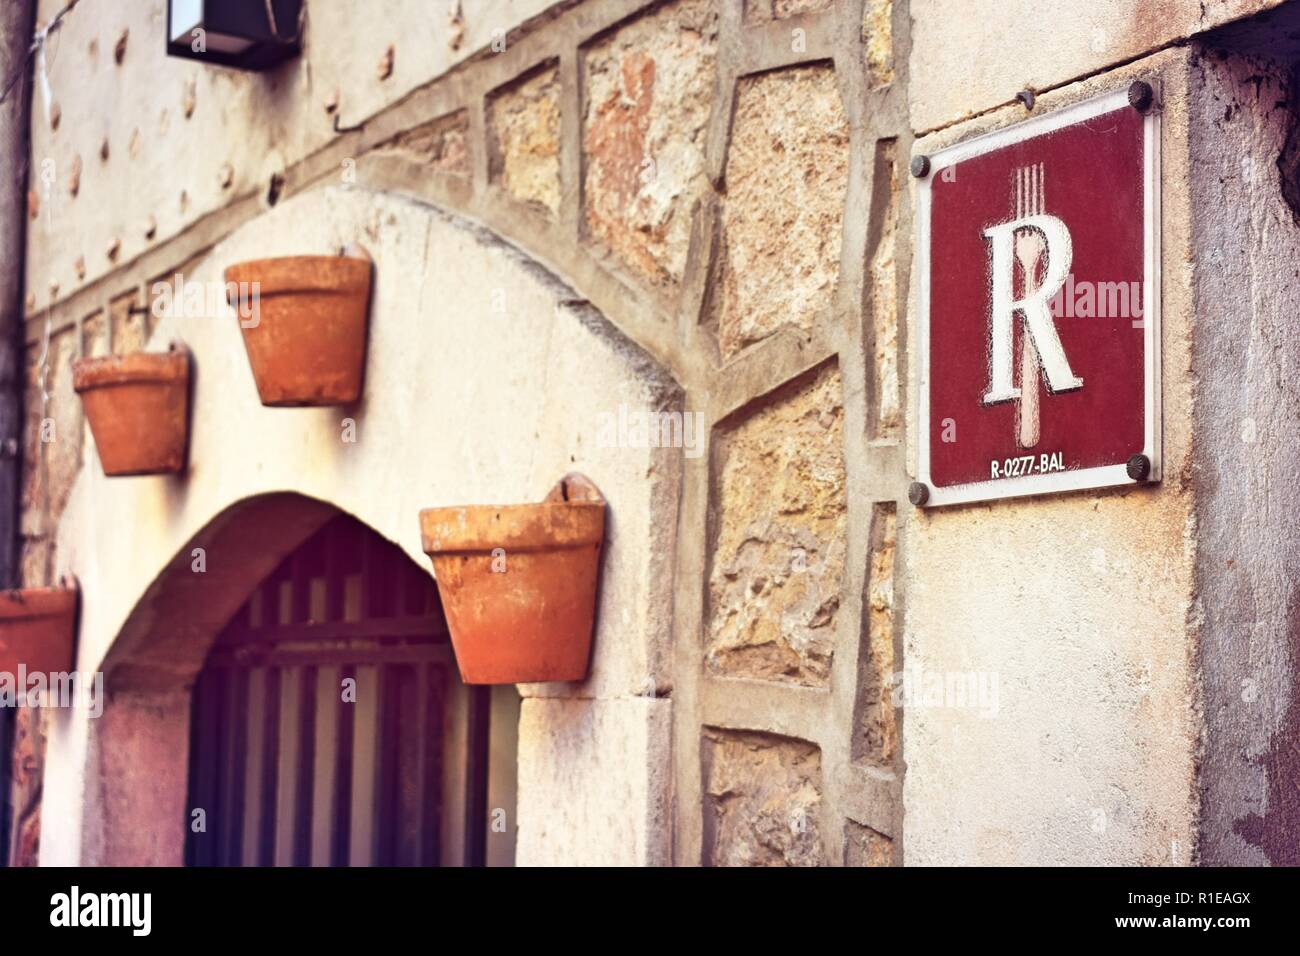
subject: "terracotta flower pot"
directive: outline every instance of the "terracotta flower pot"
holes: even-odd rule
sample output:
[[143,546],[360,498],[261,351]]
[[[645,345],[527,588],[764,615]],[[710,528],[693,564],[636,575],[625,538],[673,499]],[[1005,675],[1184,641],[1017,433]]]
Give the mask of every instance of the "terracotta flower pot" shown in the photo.
[[420,515],[423,549],[430,555],[462,680],[467,684],[505,684],[546,681],[580,681],[588,674],[605,518],[605,501],[593,484],[578,474],[562,478],[543,503],[499,506],[468,506],[422,510]]
[[240,322],[247,354],[262,404],[268,406],[329,406],[356,402],[361,394],[364,370],[372,264],[368,258],[345,256],[299,256],[251,261],[230,266],[225,273],[228,295],[246,297]]
[[175,342],[168,353],[141,353],[76,360],[73,365],[74,387],[81,397],[106,476],[148,475],[180,472],[185,468],[188,436],[189,376],[189,353]]
[[75,587],[33,588],[0,592],[0,671],[17,676],[20,664],[30,673],[65,673],[72,669],[78,593]]

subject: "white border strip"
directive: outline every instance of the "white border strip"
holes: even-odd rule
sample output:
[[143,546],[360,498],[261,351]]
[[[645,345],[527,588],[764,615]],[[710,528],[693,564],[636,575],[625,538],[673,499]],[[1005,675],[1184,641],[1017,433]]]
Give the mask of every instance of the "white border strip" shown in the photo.
[[[917,447],[918,480],[928,487],[927,507],[1134,484],[1123,463],[1048,474],[977,482],[940,488],[932,484],[930,454],[930,293],[931,185],[942,170],[968,159],[1129,106],[1127,88],[1085,100],[1061,110],[993,131],[941,150],[930,156],[930,172],[918,185],[916,209],[920,370],[918,384]],[[1144,119],[1143,169],[1144,243],[1144,349],[1145,355],[1144,450],[1151,463],[1150,482],[1162,478],[1161,446],[1160,317],[1161,290],[1160,245],[1160,131],[1158,101]]]

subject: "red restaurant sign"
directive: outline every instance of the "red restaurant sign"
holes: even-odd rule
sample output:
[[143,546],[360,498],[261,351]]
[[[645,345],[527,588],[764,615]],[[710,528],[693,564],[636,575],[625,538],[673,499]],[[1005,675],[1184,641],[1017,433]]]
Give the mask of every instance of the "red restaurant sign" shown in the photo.
[[918,478],[934,505],[1107,486],[1160,479],[1159,334],[1159,223],[1158,114],[1131,107],[1129,91],[1119,91],[950,147],[929,157],[930,168],[917,187],[920,347]]

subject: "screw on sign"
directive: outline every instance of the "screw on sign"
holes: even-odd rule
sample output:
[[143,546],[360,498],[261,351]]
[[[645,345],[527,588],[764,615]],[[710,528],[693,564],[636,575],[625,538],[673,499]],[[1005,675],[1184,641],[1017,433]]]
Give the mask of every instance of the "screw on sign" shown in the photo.
[[1118,90],[930,154],[911,168],[919,178],[917,204],[921,373],[918,416],[918,485],[910,495],[914,503],[931,506],[1160,480],[1159,303],[1159,115],[1150,86],[1134,84],[1145,96]]

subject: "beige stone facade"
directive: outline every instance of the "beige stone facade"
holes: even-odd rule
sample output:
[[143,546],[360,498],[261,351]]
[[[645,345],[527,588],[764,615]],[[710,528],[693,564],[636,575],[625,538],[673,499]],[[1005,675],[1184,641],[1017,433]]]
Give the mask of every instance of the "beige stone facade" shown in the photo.
[[[1290,89],[1271,39],[1298,21],[1270,0],[1189,4],[977,3],[954,0],[488,0],[341,5],[310,0],[303,54],[269,74],[241,73],[163,56],[164,1],[82,2],[52,34],[31,108],[20,540],[23,586],[80,581],[79,671],[107,675],[107,716],[24,713],[13,855],[45,864],[179,862],[184,833],[153,831],[185,816],[190,687],[217,632],[259,580],[332,512],[352,514],[426,568],[416,514],[429,506],[538,500],[565,471],[589,475],[610,502],[591,674],[583,683],[518,685],[517,808],[501,838],[520,865],[1294,864],[1299,563],[1294,556],[1296,362],[1291,255],[1297,240],[1295,113],[1273,107]],[[1035,115],[1138,80],[1157,86],[1162,114],[1163,481],[1155,485],[927,510],[910,504],[918,383],[911,159],[1026,118],[1018,91],[1033,89]],[[159,317],[156,282],[216,284],[233,261],[333,250],[360,243],[376,263],[364,397],[354,408],[289,410],[260,406],[229,308]],[[178,477],[105,479],[70,376],[76,357],[162,350],[176,339],[195,357],[190,468]],[[700,417],[701,447],[606,441],[601,426],[622,409]],[[997,700],[965,708],[899,700],[907,673],[994,676]],[[295,533],[252,545],[227,530],[249,506],[291,515]],[[188,554],[202,546],[217,581],[185,582]],[[40,0],[37,19],[47,23],[63,3]]]

